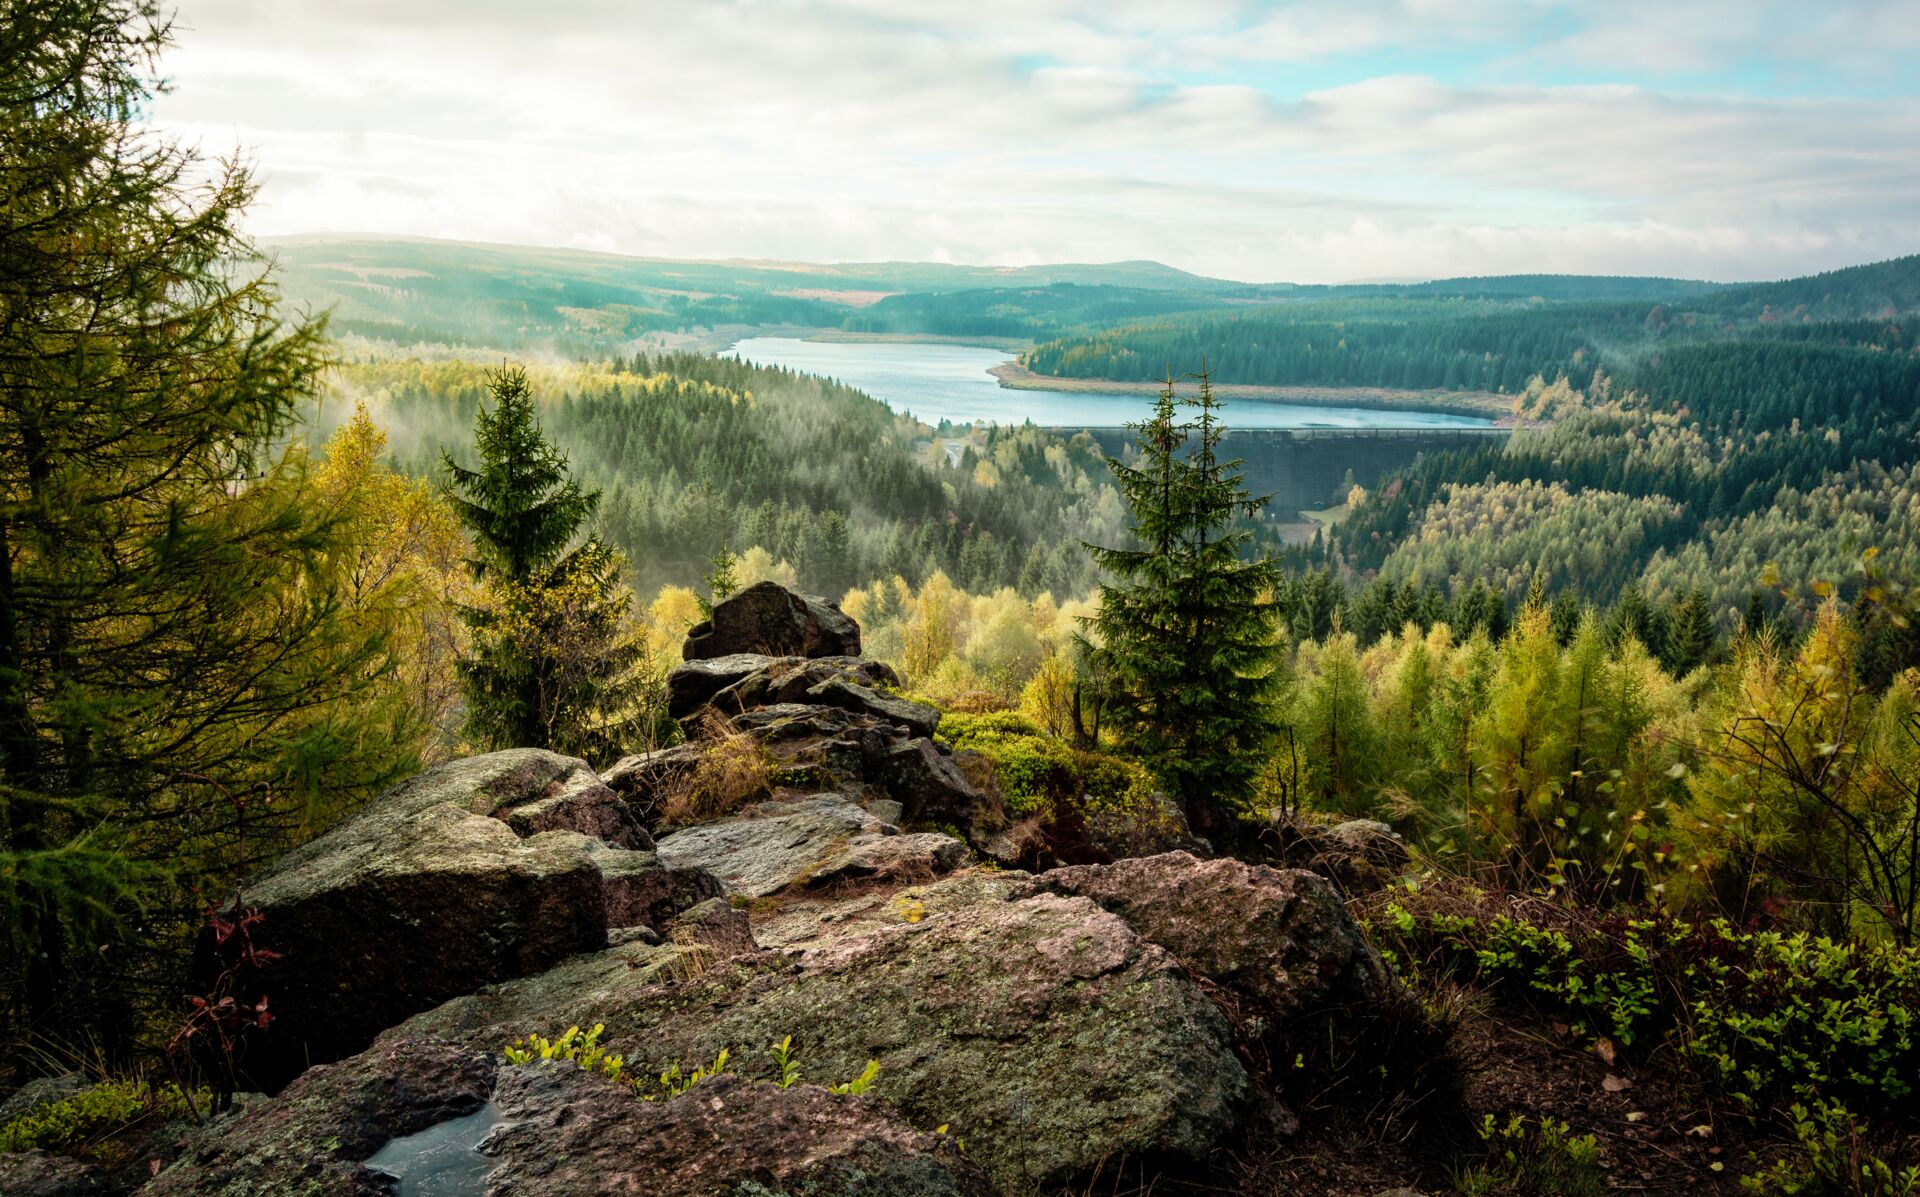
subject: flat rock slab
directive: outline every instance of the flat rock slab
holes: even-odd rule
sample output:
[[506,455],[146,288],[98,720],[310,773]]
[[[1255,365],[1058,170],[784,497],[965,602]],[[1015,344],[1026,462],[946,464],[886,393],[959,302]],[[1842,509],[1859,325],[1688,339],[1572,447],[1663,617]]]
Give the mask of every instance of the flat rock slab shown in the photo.
[[1173,957],[1088,899],[1045,894],[1007,900],[1018,879],[968,872],[931,885],[869,900],[858,917],[818,925],[819,933],[784,952],[760,952],[689,971],[684,949],[633,944],[572,960],[540,976],[504,983],[412,1019],[392,1036],[445,1035],[494,1050],[520,1036],[604,1023],[604,1039],[643,1073],[708,1061],[728,1047],[744,1076],[770,1075],[765,1048],[792,1034],[806,1080],[832,1084],[853,1078],[871,1058],[881,1066],[871,1093],[899,1108],[910,1124],[924,1130],[946,1124],[1001,1186],[1020,1190],[1088,1173],[1100,1162],[1138,1153],[1198,1159],[1230,1134],[1250,1085],[1224,1017]]
[[[897,690],[902,684],[898,673],[886,663],[850,656],[804,657],[738,653],[716,658],[691,660],[673,669],[668,676],[668,715],[683,722],[709,704],[725,716],[779,703],[822,702],[809,694],[837,680],[872,691],[880,689]],[[915,703],[914,719],[938,718],[938,711]],[[848,709],[861,709],[856,702]]]
[[713,1078],[671,1100],[644,1102],[629,1091],[570,1066],[504,1068],[495,1099],[506,1121],[482,1144],[482,1152],[498,1163],[489,1180],[489,1197],[569,1197],[589,1193],[628,1193],[678,1197],[712,1194],[787,1194],[841,1197],[991,1197],[992,1188],[981,1169],[963,1154],[954,1138],[915,1131],[877,1100],[831,1094],[817,1085],[784,1087],[731,1074]]
[[[667,683],[668,713],[674,719],[683,718],[705,705],[716,695],[774,664],[777,659],[760,653],[736,653],[701,659],[691,659],[670,671]],[[791,663],[798,664],[803,658],[787,658]]]
[[928,705],[882,694],[869,687],[837,676],[811,687],[805,692],[808,701],[871,715],[897,725],[914,737],[932,737],[942,716],[938,709]]
[[733,818],[688,828],[663,837],[657,845],[661,861],[668,866],[701,869],[717,877],[729,893],[751,898],[768,896],[796,886],[820,886],[834,881],[858,878],[925,880],[950,871],[968,858],[964,844],[936,832],[904,835],[843,795],[827,794],[796,801],[762,803]]

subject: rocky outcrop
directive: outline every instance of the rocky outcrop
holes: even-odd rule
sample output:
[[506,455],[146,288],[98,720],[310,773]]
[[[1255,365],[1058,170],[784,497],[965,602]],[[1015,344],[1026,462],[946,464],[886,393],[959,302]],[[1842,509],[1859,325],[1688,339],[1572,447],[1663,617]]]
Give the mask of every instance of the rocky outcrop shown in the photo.
[[683,647],[683,657],[689,661],[744,653],[802,657],[857,656],[862,649],[858,624],[825,599],[798,594],[770,581],[750,586],[714,606],[710,618],[692,628]]
[[[858,628],[818,601],[760,586],[723,605],[668,685],[689,745],[626,757],[600,778],[579,761],[538,751],[497,753],[441,767],[387,793],[248,888],[276,959],[263,983],[277,1020],[242,1065],[269,1086],[320,1060],[273,1097],[159,1145],[152,1194],[369,1196],[452,1176],[498,1197],[617,1192],[754,1197],[974,1197],[1081,1185],[1118,1159],[1183,1170],[1251,1148],[1297,1127],[1264,1060],[1301,1060],[1284,1036],[1295,1025],[1325,1038],[1329,1013],[1385,1003],[1395,987],[1327,880],[1310,873],[1172,852],[1032,874],[969,866],[970,849],[1010,838],[989,770],[934,740],[939,712],[901,697],[891,669],[856,657]],[[509,1066],[499,1053],[514,1040],[594,1025],[635,1078],[694,1069],[729,1051],[729,1073],[657,1102],[569,1064]],[[710,757],[748,775],[731,800],[705,805]],[[664,831],[655,812],[729,811],[745,791],[762,800],[712,821]],[[785,1089],[767,1049],[789,1038],[801,1079]],[[1186,832],[1172,818],[1115,830],[1145,842]],[[824,1088],[860,1076],[872,1061],[878,1076],[860,1097]]]
[[1023,891],[1082,896],[1119,916],[1142,937],[1167,949],[1198,973],[1259,1001],[1274,1019],[1292,1020],[1339,1005],[1377,1002],[1387,995],[1391,982],[1384,963],[1344,907],[1337,891],[1321,876],[1298,870],[1280,870],[1230,859],[1201,860],[1181,850],[1151,857],[1051,870],[1032,879]]
[[245,900],[266,915],[258,937],[279,955],[260,979],[277,1021],[244,1063],[253,1083],[276,1088],[310,1062],[332,1060],[363,1048],[379,1031],[420,1010],[491,982],[540,971],[575,953],[606,947],[608,927],[659,919],[720,892],[717,882],[696,871],[663,866],[652,853],[614,846],[591,833],[604,830],[616,843],[652,845],[620,800],[578,760],[536,750],[515,750],[463,760],[428,771],[371,802],[327,835],[287,855],[270,874],[246,888]]
[[932,878],[952,870],[967,859],[966,846],[942,834],[903,834],[842,794],[826,794],[795,801],[759,803],[737,817],[676,831],[659,841],[660,858],[670,866],[708,871],[718,878],[729,893],[757,899],[796,886],[820,887],[841,880],[874,879],[905,883]]
[[[846,796],[819,794],[661,838],[664,862],[726,877],[741,896],[780,894],[770,905],[707,899],[608,949],[579,952],[537,973],[489,983],[408,1019],[341,1064],[312,1069],[278,1096],[182,1140],[152,1192],[375,1194],[405,1135],[461,1123],[467,1167],[486,1169],[488,1193],[544,1195],[582,1191],[983,1194],[1073,1183],[1115,1158],[1200,1161],[1244,1141],[1289,1131],[1295,1121],[1242,1062],[1248,1014],[1277,1027],[1382,1000],[1392,983],[1325,880],[1307,873],[1174,853],[1033,875],[965,869],[931,883],[902,886],[877,869],[862,887],[811,889],[806,882],[870,853],[949,838],[901,834]],[[698,1066],[729,1050],[734,1077],[707,1081],[681,1097],[653,1103],[573,1067],[506,1067],[495,1053],[518,1038],[596,1025],[637,1077]],[[790,1035],[804,1082],[822,1086],[855,1078],[873,1060],[879,1076],[859,1100],[802,1084],[781,1090],[765,1050]],[[589,841],[599,855],[642,856]]]
[[392,1192],[390,1181],[363,1163],[387,1142],[480,1110],[492,1092],[501,1061],[494,1052],[471,1050],[445,1041],[413,1040],[386,1043],[339,1063],[311,1068],[272,1100],[251,1104],[232,1116],[184,1132],[169,1164],[142,1192],[153,1197],[266,1197],[269,1193],[311,1197],[371,1197]]
[[641,1193],[669,1197],[715,1194],[789,1194],[825,1197],[989,1197],[992,1186],[951,1137],[914,1131],[873,1100],[831,1094],[816,1085],[785,1087],[723,1074],[672,1100],[643,1102],[628,1091],[571,1067],[525,1067],[505,1069],[494,1098],[505,1120],[481,1148],[497,1166],[489,1181],[492,1197],[570,1197],[585,1193]]
[[[687,662],[668,675],[669,713],[681,723],[696,751],[706,742],[730,736],[747,735],[763,749],[781,799],[807,793],[831,793],[866,806],[895,802],[906,826],[957,831],[975,850],[990,852],[1007,825],[1003,803],[977,788],[955,765],[951,752],[932,738],[941,718],[936,708],[896,696],[901,678],[887,665],[846,655],[812,656],[737,652]],[[675,785],[685,785],[695,765],[677,749],[624,760],[610,771],[609,782],[638,810],[656,811]]]
[[792,1034],[807,1078],[836,1082],[856,1076],[870,1058],[881,1066],[871,1094],[896,1106],[915,1127],[949,1126],[973,1157],[1010,1188],[1085,1174],[1103,1160],[1128,1155],[1198,1158],[1231,1133],[1249,1084],[1225,1019],[1174,957],[1089,899],[1042,892],[1013,901],[1020,875],[966,873],[932,885],[782,913],[781,950],[697,964],[683,947],[632,944],[572,960],[540,976],[502,984],[416,1017],[394,1036],[442,1035],[494,1050],[520,1035],[604,1023],[608,1042],[642,1072],[707,1060],[729,1047],[747,1076],[766,1047]]

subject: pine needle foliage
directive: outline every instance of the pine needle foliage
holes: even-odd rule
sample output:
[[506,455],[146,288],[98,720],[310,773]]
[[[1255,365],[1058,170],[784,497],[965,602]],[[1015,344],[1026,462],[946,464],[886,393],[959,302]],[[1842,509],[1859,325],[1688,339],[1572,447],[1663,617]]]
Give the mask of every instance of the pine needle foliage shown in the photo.
[[125,1012],[129,954],[104,951],[142,910],[150,933],[189,904],[190,885],[217,892],[233,882],[242,812],[223,795],[254,794],[246,837],[256,859],[413,766],[406,745],[418,739],[392,694],[382,596],[354,605],[339,584],[356,528],[315,484],[304,453],[286,447],[326,359],[320,322],[286,320],[260,258],[238,228],[254,187],[238,165],[214,164],[137,124],[171,34],[156,6],[143,0],[0,0],[0,941],[0,1001],[37,1033],[93,1032],[111,1050],[114,1032],[89,1024],[105,1008]]
[[1096,652],[1118,697],[1113,724],[1125,748],[1147,761],[1183,808],[1195,832],[1215,838],[1234,834],[1233,812],[1247,802],[1271,753],[1276,729],[1270,704],[1279,679],[1274,667],[1277,612],[1271,600],[1280,578],[1270,561],[1245,557],[1254,535],[1241,521],[1254,517],[1265,499],[1249,494],[1238,460],[1222,459],[1224,429],[1208,373],[1201,372],[1194,397],[1181,401],[1170,374],[1150,417],[1132,426],[1140,456],[1135,464],[1112,458],[1108,464],[1128,508],[1134,547],[1086,546],[1113,581],[1102,584],[1100,611],[1090,622],[1099,642]]
[[536,417],[531,387],[524,371],[510,366],[495,373],[489,383],[494,404],[476,417],[477,468],[468,469],[446,455],[449,500],[476,545],[470,568],[483,593],[461,612],[472,634],[472,651],[459,667],[466,704],[466,735],[482,750],[539,746],[598,759],[616,754],[645,682],[636,670],[646,651],[630,625],[632,597],[624,581],[625,559],[594,537],[578,538],[582,526],[598,505],[599,493],[583,490],[569,475],[566,456],[546,439]]

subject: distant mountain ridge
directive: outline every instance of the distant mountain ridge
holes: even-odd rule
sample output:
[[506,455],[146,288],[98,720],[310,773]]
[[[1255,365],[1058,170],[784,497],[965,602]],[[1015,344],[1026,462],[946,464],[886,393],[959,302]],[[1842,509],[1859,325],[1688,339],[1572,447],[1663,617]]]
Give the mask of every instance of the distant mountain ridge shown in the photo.
[[1920,311],[1920,256],[1774,283],[1734,285],[1669,278],[1537,274],[1358,284],[1251,284],[1206,277],[1147,260],[1001,267],[922,262],[804,263],[746,259],[705,260],[632,257],[580,249],[529,247],[408,237],[316,234],[267,240],[284,292],[298,305],[332,312],[334,331],[381,341],[594,354],[625,351],[650,333],[727,327],[784,326],[872,334],[975,337],[1015,343],[1044,341],[1074,330],[1178,314],[1332,301],[1409,300],[1508,306],[1538,303],[1681,303],[1742,316],[1794,309],[1821,318]]

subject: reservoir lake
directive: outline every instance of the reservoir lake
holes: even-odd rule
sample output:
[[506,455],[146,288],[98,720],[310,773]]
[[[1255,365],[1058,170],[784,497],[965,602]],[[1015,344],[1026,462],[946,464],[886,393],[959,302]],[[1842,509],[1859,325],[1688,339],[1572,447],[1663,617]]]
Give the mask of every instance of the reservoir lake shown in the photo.
[[[758,337],[740,340],[726,352],[754,363],[835,378],[929,424],[986,422],[1016,426],[1029,420],[1042,427],[1112,427],[1143,418],[1151,412],[1153,397],[1142,393],[1032,390],[1002,387],[987,371],[1010,360],[1010,355],[1000,350],[945,344],[897,342],[819,342],[779,337]],[[1467,415],[1401,410],[1292,404],[1262,399],[1236,398],[1225,401],[1225,422],[1229,427],[1282,429],[1471,428],[1491,426],[1490,419]]]

